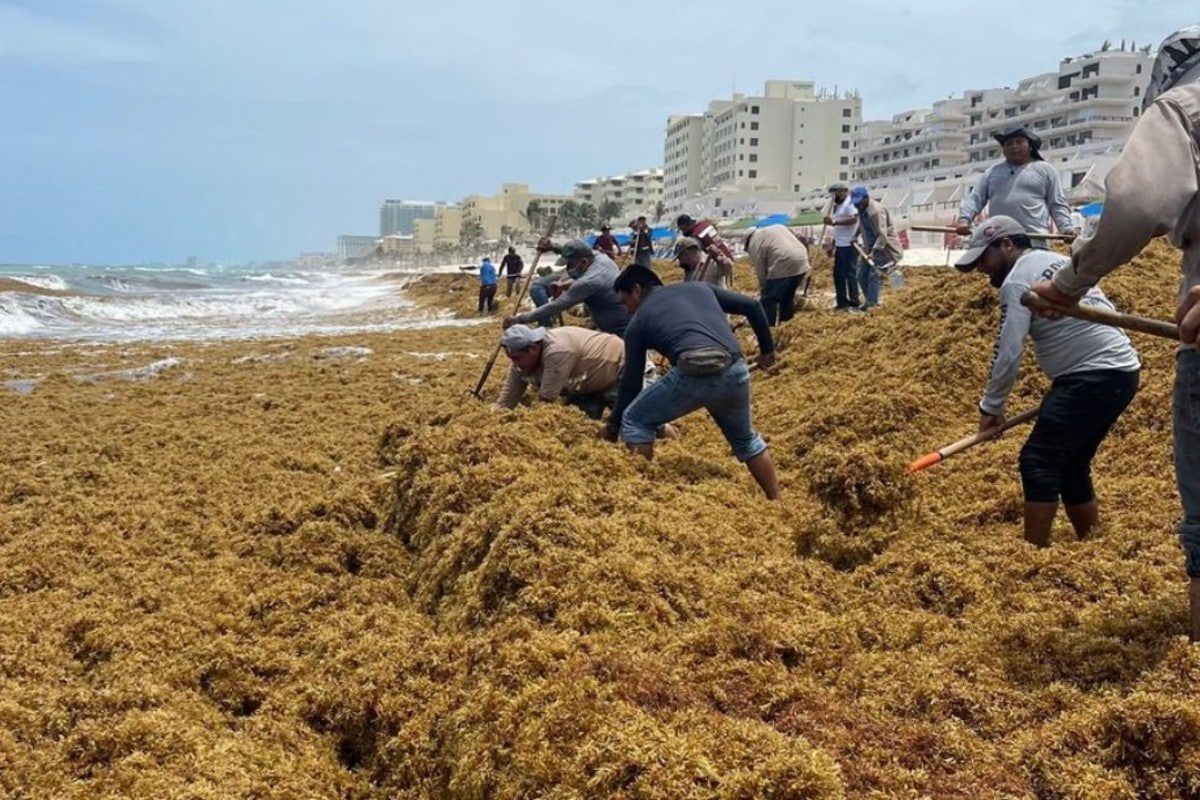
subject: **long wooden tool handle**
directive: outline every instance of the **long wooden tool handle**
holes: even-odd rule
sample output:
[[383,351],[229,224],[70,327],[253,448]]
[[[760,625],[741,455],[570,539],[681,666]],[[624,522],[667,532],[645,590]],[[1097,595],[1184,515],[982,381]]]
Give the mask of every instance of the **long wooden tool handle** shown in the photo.
[[[502,344],[498,341],[486,365],[472,394],[478,399],[482,399],[481,392],[499,355]],[[536,274],[537,268],[542,252],[537,252],[529,269],[529,273],[523,283],[513,308],[515,313],[519,310],[520,306],[526,295]],[[551,215],[543,238],[548,239],[553,235],[557,220],[557,215]]]
[[[949,226],[913,225],[909,228],[914,231],[926,232],[949,233],[958,233],[958,229]],[[1056,240],[1069,240],[1074,238],[1073,235],[1030,232],[1025,234],[1031,239]]]
[[1175,324],[1167,322],[1114,311],[1090,305],[1081,304],[1067,306],[1051,303],[1032,291],[1028,291],[1021,298],[1021,303],[1027,307],[1036,310],[1052,310],[1063,315],[1110,326],[1133,330],[1179,341],[1179,329]]
[[[992,439],[995,434],[989,431],[974,434],[939,449],[920,458],[910,464],[907,471],[910,474],[935,466],[947,458],[988,440]],[[1037,416],[1039,409],[1033,408],[1006,420],[1000,431],[1005,431],[1029,421]]]

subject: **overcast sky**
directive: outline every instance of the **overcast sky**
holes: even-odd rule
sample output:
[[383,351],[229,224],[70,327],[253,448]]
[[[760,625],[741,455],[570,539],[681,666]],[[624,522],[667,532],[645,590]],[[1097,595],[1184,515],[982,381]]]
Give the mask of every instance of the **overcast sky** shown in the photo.
[[0,0],[0,263],[117,262],[282,258],[307,250],[332,250],[338,233],[376,233],[382,198],[456,200],[469,193],[492,194],[503,181],[529,182],[537,192],[568,192],[575,180],[660,164],[666,116],[701,111],[712,98],[759,91],[767,78],[800,79],[862,92],[866,119],[879,118],[969,89],[1015,84],[1022,77],[1056,69],[1060,57],[1095,50],[1105,38],[1155,44],[1178,27],[1200,21],[1194,0],[976,3],[931,2],[814,4],[765,0],[751,4],[695,0],[668,3],[624,0],[582,5],[558,0],[439,2],[377,0]]

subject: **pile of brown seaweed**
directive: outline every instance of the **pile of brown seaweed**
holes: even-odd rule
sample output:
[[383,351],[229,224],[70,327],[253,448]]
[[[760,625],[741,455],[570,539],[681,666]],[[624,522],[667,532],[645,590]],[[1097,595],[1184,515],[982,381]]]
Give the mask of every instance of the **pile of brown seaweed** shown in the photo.
[[[913,457],[972,432],[998,317],[994,293],[980,277],[911,269],[907,287],[864,318],[807,311],[783,328],[789,341],[778,369],[753,376],[756,425],[772,445],[786,497],[767,503],[707,418],[693,415],[648,463],[594,437],[591,423],[569,408],[540,406],[497,412],[462,396],[479,374],[483,358],[428,359],[429,352],[490,353],[497,327],[367,338],[372,354],[360,359],[315,358],[327,342],[305,343],[247,368],[245,346],[182,352],[190,377],[136,386],[76,385],[66,377],[72,356],[45,355],[47,379],[0,410],[7,465],[0,486],[0,787],[12,797],[126,797],[1155,798],[1200,797],[1200,716],[1194,701],[1200,652],[1185,641],[1185,601],[1169,443],[1173,345],[1139,336],[1144,387],[1095,460],[1104,526],[1089,541],[1073,541],[1063,523],[1050,550],[1036,552],[1020,539],[1019,430],[911,478],[902,469]],[[1134,314],[1170,316],[1178,256],[1158,246],[1105,282],[1112,298]],[[1034,405],[1047,383],[1028,360],[1010,412]]]

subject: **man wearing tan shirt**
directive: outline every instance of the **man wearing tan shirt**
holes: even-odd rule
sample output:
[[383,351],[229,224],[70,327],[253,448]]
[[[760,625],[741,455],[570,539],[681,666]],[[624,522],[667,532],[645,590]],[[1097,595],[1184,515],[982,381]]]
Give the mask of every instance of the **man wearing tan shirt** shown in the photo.
[[796,293],[810,269],[806,245],[785,225],[772,225],[757,229],[751,228],[747,233],[744,244],[755,271],[760,293],[760,301],[771,327],[794,317]]
[[1151,239],[1165,234],[1183,253],[1183,278],[1176,318],[1180,326],[1181,349],[1178,354],[1174,400],[1174,442],[1176,477],[1185,515],[1178,532],[1185,553],[1189,587],[1191,641],[1200,641],[1200,355],[1197,351],[1197,335],[1200,330],[1200,25],[1177,31],[1162,43],[1145,96],[1143,112],[1120,157],[1106,178],[1106,205],[1094,236],[1077,242],[1070,266],[1032,287],[1041,297],[1062,304],[1076,304],[1101,278],[1138,254]]
[[[563,402],[580,407],[593,419],[599,419],[605,407],[614,401],[624,357],[623,339],[615,335],[578,327],[535,328],[515,323],[504,331],[501,342],[512,363],[502,391],[493,408],[510,410],[519,404],[528,386],[535,386],[538,400],[545,402]],[[606,404],[605,394],[613,395]]]

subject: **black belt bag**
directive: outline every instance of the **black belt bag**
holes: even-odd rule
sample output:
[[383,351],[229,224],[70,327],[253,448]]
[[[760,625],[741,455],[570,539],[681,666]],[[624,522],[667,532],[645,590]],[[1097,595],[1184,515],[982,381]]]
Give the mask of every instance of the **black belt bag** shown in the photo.
[[677,361],[676,366],[683,374],[692,377],[706,377],[721,374],[732,365],[734,358],[729,352],[721,348],[713,347],[711,348],[699,348],[682,353]]

